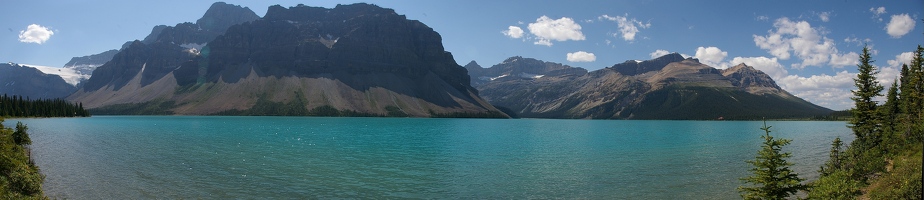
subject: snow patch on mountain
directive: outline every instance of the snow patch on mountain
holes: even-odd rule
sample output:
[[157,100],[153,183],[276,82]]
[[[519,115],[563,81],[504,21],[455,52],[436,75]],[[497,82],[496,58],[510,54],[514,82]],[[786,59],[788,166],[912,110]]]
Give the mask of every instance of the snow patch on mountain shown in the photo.
[[82,74],[78,72],[75,68],[64,68],[44,66],[27,64],[20,64],[23,66],[31,67],[39,70],[43,73],[51,75],[56,75],[61,77],[67,83],[75,86],[83,80],[89,79],[90,75],[88,74]]

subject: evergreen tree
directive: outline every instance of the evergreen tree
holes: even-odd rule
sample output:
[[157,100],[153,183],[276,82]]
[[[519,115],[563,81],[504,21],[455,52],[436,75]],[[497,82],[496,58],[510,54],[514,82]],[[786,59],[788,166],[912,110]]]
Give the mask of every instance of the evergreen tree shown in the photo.
[[916,50],[911,65],[907,66],[906,70],[904,66],[902,70],[900,98],[899,97],[901,114],[900,119],[902,128],[898,132],[903,138],[907,138],[910,142],[924,142],[924,123],[920,123],[924,120],[924,65],[924,47],[919,45]]
[[750,187],[740,186],[738,189],[744,199],[783,199],[798,192],[806,187],[800,183],[803,179],[799,178],[798,175],[789,168],[793,164],[785,160],[791,156],[791,152],[781,153],[782,147],[789,144],[792,140],[784,139],[774,139],[770,134],[770,129],[765,122],[761,130],[765,131],[765,135],[760,136],[765,140],[755,159],[746,162],[754,166],[749,170],[754,174],[750,177],[742,178]]
[[886,101],[883,105],[879,107],[883,121],[882,122],[883,129],[881,133],[884,146],[883,150],[891,153],[898,148],[895,144],[901,143],[901,136],[895,135],[895,130],[899,129],[900,122],[898,122],[901,111],[898,93],[898,80],[895,80],[888,90],[886,97]]
[[31,140],[27,133],[28,127],[24,125],[20,122],[17,122],[15,129],[15,130],[12,135],[14,142],[18,145],[29,145],[31,144]]
[[883,88],[876,79],[875,75],[879,73],[873,65],[868,46],[864,47],[859,61],[857,78],[854,79],[857,89],[853,91],[854,97],[850,98],[854,101],[855,106],[852,112],[853,117],[849,122],[856,138],[852,146],[867,150],[875,146],[879,143],[880,125],[880,118],[877,112],[877,102],[872,99],[880,95]]
[[829,155],[829,159],[821,168],[820,173],[824,176],[828,175],[836,171],[843,169],[843,143],[838,136],[832,143],[832,146]]

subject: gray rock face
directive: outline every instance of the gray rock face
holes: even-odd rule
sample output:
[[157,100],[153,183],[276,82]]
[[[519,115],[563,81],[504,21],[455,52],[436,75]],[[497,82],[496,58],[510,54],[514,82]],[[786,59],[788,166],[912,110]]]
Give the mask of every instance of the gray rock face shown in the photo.
[[[213,29],[222,29],[221,24],[208,16],[219,12],[210,11],[196,24],[186,23],[164,28],[153,43],[135,41],[94,73],[93,77],[83,89],[70,98],[76,100],[85,99],[90,100],[85,106],[96,108],[127,103],[144,103],[158,101],[157,106],[177,114],[260,114],[279,115],[315,113],[338,113],[342,111],[359,115],[415,116],[487,116],[498,117],[504,115],[477,95],[464,68],[456,64],[451,54],[443,49],[440,35],[419,21],[411,20],[391,10],[368,4],[351,4],[328,9],[301,5],[288,8],[272,5],[264,18],[231,26],[211,39]],[[97,98],[108,95],[112,98]]]
[[78,89],[64,81],[60,76],[45,74],[37,69],[13,63],[0,63],[0,95],[4,94],[9,95],[17,95],[34,99],[64,98]]
[[81,87],[86,91],[94,91],[109,85],[114,88],[119,89],[126,85],[138,73],[143,72],[141,85],[146,85],[156,81],[180,67],[182,63],[189,61],[197,55],[201,47],[222,33],[229,26],[255,20],[260,18],[249,8],[218,2],[212,5],[202,18],[197,21],[204,24],[182,23],[172,26],[159,25],[154,27],[151,33],[142,41],[129,42],[122,46],[122,50],[110,57],[111,62],[101,66],[93,72],[93,76]]

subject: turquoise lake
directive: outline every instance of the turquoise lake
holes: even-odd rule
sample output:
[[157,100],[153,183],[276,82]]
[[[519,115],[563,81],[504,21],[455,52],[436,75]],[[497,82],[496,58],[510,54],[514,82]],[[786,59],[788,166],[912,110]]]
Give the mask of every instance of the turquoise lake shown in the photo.
[[[739,178],[749,176],[747,160],[753,159],[762,142],[760,121],[632,121],[610,120],[361,118],[164,116],[96,116],[87,118],[8,119],[4,125],[11,126],[20,120],[29,126],[34,160],[46,176],[44,188],[47,197],[63,199],[229,199],[379,198],[522,199],[526,198],[639,199],[738,199]],[[805,179],[816,180],[818,167],[827,159],[831,141],[837,136],[849,143],[854,137],[844,122],[770,121],[772,135],[794,140],[784,150],[793,153],[794,169]]]

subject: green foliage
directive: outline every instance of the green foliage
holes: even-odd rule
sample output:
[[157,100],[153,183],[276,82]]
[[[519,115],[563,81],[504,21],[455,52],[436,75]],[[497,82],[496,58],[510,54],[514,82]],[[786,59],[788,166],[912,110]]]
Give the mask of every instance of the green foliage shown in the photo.
[[15,95],[11,96],[3,95],[0,99],[0,117],[86,117],[91,116],[89,112],[83,108],[82,103],[71,103],[61,99],[41,99],[33,100]]
[[819,172],[824,176],[825,175],[831,174],[836,171],[842,170],[844,166],[843,164],[844,156],[843,143],[838,136],[832,143],[832,147],[829,153],[829,159],[821,168]]
[[15,129],[15,130],[12,135],[15,144],[20,145],[29,145],[31,144],[31,140],[28,135],[27,133],[28,127],[24,125],[20,122],[17,122]]
[[[894,84],[888,89],[886,101],[882,106],[877,106],[873,100],[882,89],[875,78],[876,70],[870,65],[872,61],[866,47],[860,59],[858,78],[854,79],[857,90],[853,91],[855,105],[849,125],[857,137],[841,155],[832,157],[822,168],[822,176],[813,184],[814,188],[809,193],[809,198],[826,199],[845,199],[856,198],[860,191],[869,191],[861,198],[878,199],[922,199],[922,182],[922,160],[924,149],[924,99],[924,55],[924,48],[918,46],[912,64],[902,66],[900,81],[901,85]],[[839,167],[834,163],[840,163]]]
[[924,157],[921,150],[921,146],[919,146],[917,151],[909,151],[916,152],[897,157],[894,161],[893,170],[886,174],[878,180],[870,185],[870,199],[924,199],[922,196],[922,171],[922,157]]
[[811,184],[811,189],[808,193],[808,199],[851,199],[855,196],[861,194],[859,189],[861,183],[852,179],[847,171],[839,170],[835,169],[833,172],[829,172],[828,174],[821,177],[816,181]]
[[[3,120],[0,117],[0,198],[7,199],[47,199],[43,194],[41,185],[45,176],[40,174],[37,166],[30,160],[29,156],[28,149],[14,140],[14,130],[7,128],[2,125]],[[25,131],[29,129],[20,123],[17,123],[17,132],[21,130],[27,139],[28,137]]]
[[784,139],[774,139],[770,134],[770,127],[766,126],[766,122],[764,122],[764,126],[760,129],[765,131],[765,135],[760,136],[765,140],[755,159],[746,162],[754,166],[750,170],[754,175],[741,179],[751,187],[740,186],[738,189],[744,199],[784,199],[791,195],[795,194],[799,191],[807,188],[799,182],[804,181],[799,176],[788,167],[794,165],[785,159],[791,157],[791,152],[781,153],[782,147],[789,144],[792,140]]
[[855,102],[855,106],[852,111],[853,117],[849,122],[856,137],[855,144],[862,145],[862,148],[870,148],[875,146],[879,143],[880,125],[880,117],[877,111],[877,102],[872,99],[880,95],[883,88],[876,79],[875,75],[879,73],[873,65],[868,46],[863,48],[858,65],[858,77],[854,79],[857,89],[853,91],[854,97],[850,98]]

